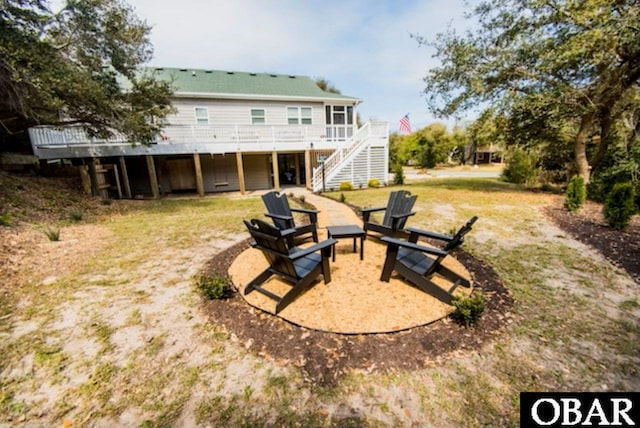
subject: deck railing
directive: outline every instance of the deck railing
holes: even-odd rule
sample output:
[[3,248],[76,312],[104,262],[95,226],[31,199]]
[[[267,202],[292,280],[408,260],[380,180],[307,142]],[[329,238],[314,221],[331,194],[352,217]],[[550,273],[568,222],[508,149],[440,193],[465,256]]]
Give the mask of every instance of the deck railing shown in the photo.
[[[344,141],[346,138],[327,138],[324,125],[312,126],[304,126],[288,125],[280,126],[246,125],[219,126],[211,125],[166,125],[155,140],[155,144],[234,143],[250,143],[254,142],[267,143],[323,141]],[[50,126],[38,126],[30,129],[29,134],[34,148],[79,145],[131,144],[136,142],[130,141],[126,136],[116,133],[109,139],[91,137],[83,126],[69,126],[58,128]]]
[[322,184],[328,180],[340,170],[341,166],[353,159],[366,146],[371,144],[375,140],[379,140],[383,146],[388,140],[388,124],[385,122],[368,122],[354,134],[353,138],[346,146],[337,148],[324,162],[324,164],[313,169],[313,190],[316,191],[322,190]]

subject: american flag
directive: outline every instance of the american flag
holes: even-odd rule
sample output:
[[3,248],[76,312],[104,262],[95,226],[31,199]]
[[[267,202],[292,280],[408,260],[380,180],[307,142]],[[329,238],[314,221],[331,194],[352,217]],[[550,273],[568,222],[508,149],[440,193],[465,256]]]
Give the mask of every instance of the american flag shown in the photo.
[[407,114],[399,120],[399,130],[400,132],[404,132],[408,134],[411,134],[411,127],[409,119],[409,114]]

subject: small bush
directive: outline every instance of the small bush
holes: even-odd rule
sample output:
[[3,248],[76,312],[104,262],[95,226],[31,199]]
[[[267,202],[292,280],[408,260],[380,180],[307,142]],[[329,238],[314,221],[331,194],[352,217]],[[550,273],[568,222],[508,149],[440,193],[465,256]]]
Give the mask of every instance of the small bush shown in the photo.
[[59,241],[60,237],[60,229],[58,228],[55,229],[48,226],[43,229],[43,233],[47,236],[50,241]]
[[233,292],[233,288],[231,278],[225,275],[220,274],[216,272],[210,275],[201,274],[194,277],[195,286],[202,295],[209,299],[220,299],[229,297]]
[[350,183],[352,182],[344,181],[346,182],[341,182],[339,188],[340,191],[349,191],[353,190],[353,185]]
[[380,187],[380,183],[378,179],[372,179],[368,180],[367,186],[370,188],[376,188]]
[[452,318],[468,327],[476,323],[485,309],[486,300],[483,294],[477,292],[468,297],[463,297],[453,296],[452,303],[456,309],[452,314]]
[[507,166],[504,170],[502,176],[505,181],[517,184],[530,184],[535,178],[537,173],[535,165],[535,160],[533,156],[522,149],[516,148],[509,157]]
[[583,178],[578,176],[574,176],[570,181],[567,188],[566,192],[565,207],[570,211],[574,213],[578,211],[582,206],[585,200],[586,196],[586,188],[585,183]]
[[341,203],[344,203],[346,200],[346,198],[344,194],[345,193],[341,193],[340,195],[340,199],[339,199]]
[[305,199],[306,201],[305,195],[300,195],[299,197],[299,201],[303,204],[305,203]]
[[392,182],[396,185],[403,185],[405,180],[403,169],[401,164],[396,164],[393,168],[394,177]]
[[625,183],[618,183],[614,185],[610,193],[607,197],[603,209],[603,213],[605,220],[610,227],[617,230],[623,230],[628,225],[631,218],[635,213],[635,205],[634,201],[635,197],[633,184],[630,182]]
[[13,225],[10,214],[9,213],[5,213],[0,215],[0,226],[6,226],[8,227]]
[[70,221],[76,223],[82,221],[84,213],[80,211],[72,211],[69,215],[69,217]]

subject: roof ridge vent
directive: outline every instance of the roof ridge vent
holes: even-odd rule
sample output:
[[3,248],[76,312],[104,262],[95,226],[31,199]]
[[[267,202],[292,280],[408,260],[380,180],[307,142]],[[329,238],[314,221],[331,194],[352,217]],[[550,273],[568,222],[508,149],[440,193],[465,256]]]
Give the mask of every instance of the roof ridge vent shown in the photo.
[[185,68],[182,68],[178,70],[182,72],[186,72],[189,71]]
[[289,78],[294,79],[297,77],[294,75],[289,75]]
[[210,74],[214,71],[211,70],[205,70],[205,73]]
[[255,76],[258,74],[254,73],[249,73],[250,76]]
[[270,74],[270,76],[275,78],[276,77],[278,76],[275,74]]
[[234,75],[234,72],[232,71],[227,71],[227,74],[230,75]]

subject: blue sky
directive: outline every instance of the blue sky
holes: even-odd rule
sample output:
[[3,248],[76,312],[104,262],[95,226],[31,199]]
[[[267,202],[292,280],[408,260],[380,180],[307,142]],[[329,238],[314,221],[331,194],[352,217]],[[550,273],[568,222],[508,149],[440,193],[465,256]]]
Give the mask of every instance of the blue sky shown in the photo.
[[[362,120],[380,120],[389,122],[391,131],[397,130],[399,118],[409,112],[413,130],[438,120],[429,113],[423,93],[423,79],[430,67],[437,65],[430,48],[420,45],[409,35],[415,33],[431,40],[450,25],[459,32],[470,26],[464,18],[465,0],[383,1],[348,0],[225,0],[127,0],[138,16],[152,26],[151,40],[154,48],[153,66],[180,67],[306,75],[314,78],[323,77],[347,95],[358,97],[364,101],[358,107]],[[451,126],[454,120],[441,120]]]

